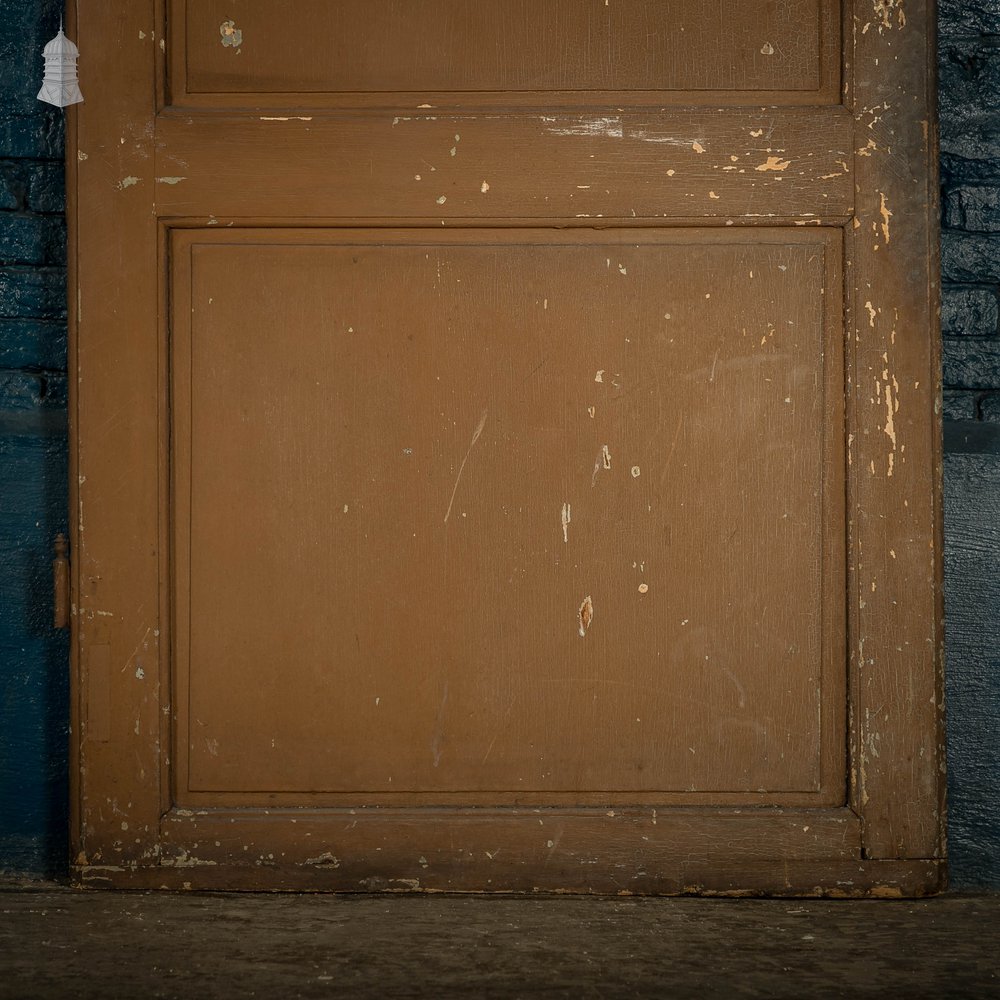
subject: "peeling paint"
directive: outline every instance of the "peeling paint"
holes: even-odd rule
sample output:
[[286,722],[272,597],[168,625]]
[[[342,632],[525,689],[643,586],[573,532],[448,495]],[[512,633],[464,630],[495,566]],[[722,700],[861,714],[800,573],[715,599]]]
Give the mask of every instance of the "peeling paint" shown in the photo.
[[907,21],[904,6],[904,0],[874,0],[873,7],[874,14],[878,22],[879,33],[886,29],[896,28],[901,29],[906,26]]
[[225,47],[230,47],[238,50],[243,41],[242,29],[237,28],[233,20],[225,20],[220,26],[221,44]]
[[579,630],[580,637],[585,637],[592,623],[594,614],[594,607],[592,598],[589,594],[582,603],[578,612]]
[[778,172],[785,171],[791,164],[791,160],[783,160],[780,156],[770,155],[763,164],[758,165],[755,169],[759,172],[770,172],[768,171]]
[[890,220],[894,214],[888,208],[886,196],[883,192],[879,192],[880,196],[880,213],[883,220],[881,226],[884,241],[887,246],[890,242]]
[[338,869],[341,863],[339,858],[336,857],[332,852],[326,851],[315,857],[305,859],[304,863],[318,868],[333,869]]

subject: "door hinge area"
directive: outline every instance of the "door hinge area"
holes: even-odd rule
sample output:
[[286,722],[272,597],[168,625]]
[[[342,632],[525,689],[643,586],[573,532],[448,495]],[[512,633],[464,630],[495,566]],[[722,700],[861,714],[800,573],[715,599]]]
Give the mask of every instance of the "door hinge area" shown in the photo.
[[53,627],[57,629],[67,629],[70,625],[70,599],[68,543],[66,536],[60,532],[55,539],[53,548],[54,554],[52,563],[53,581]]

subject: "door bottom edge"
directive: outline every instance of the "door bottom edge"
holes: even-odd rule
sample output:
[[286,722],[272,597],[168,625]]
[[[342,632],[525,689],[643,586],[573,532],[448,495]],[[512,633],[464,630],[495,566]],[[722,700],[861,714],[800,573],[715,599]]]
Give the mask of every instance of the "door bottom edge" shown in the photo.
[[224,865],[199,866],[194,868],[157,865],[116,866],[78,865],[71,868],[71,882],[76,888],[181,892],[266,892],[401,895],[474,894],[478,895],[677,896],[745,898],[913,899],[939,894],[947,888],[947,864],[942,859],[876,860],[823,859],[787,861],[777,860],[754,862],[703,862],[661,872],[597,873],[583,877],[565,864],[553,864],[549,870],[516,871],[470,865],[467,869],[408,877],[413,873],[348,867]]

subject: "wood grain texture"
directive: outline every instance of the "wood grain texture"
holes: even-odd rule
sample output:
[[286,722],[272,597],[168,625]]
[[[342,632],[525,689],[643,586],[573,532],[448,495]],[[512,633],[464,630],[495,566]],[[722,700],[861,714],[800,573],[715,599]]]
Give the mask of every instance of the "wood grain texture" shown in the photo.
[[852,97],[857,124],[854,176],[858,186],[852,281],[854,287],[851,403],[852,655],[854,665],[852,778],[856,807],[862,816],[868,857],[938,857],[942,851],[944,772],[942,715],[940,363],[936,321],[938,306],[936,153],[933,80],[933,3],[859,5],[856,14]]
[[768,108],[736,113],[675,110],[643,113],[443,114],[421,111],[335,116],[291,110],[254,114],[161,114],[156,123],[156,211],[163,217],[212,216],[218,220],[248,217],[414,219],[450,220],[523,218],[585,220],[681,219],[754,220],[782,218],[811,224],[848,217],[853,205],[851,118],[841,109]]

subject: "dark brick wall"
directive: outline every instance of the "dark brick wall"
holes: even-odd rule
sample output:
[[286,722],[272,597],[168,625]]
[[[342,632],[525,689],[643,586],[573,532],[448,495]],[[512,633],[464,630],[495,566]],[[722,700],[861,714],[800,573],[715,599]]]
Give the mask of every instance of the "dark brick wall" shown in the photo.
[[0,0],[0,869],[40,874],[57,873],[65,868],[67,845],[67,637],[51,628],[50,552],[54,533],[66,530],[66,371],[63,113],[36,102],[42,46],[57,28],[61,4],[48,0]]
[[1000,3],[990,0],[940,0],[939,54],[942,196],[942,322],[946,419],[1000,421],[1000,318],[997,295],[1000,290]]
[[[50,542],[66,523],[65,241],[63,217],[63,114],[36,102],[42,45],[56,30],[61,5],[54,0],[0,0],[0,869],[39,874],[60,871],[66,854],[67,640],[50,628]],[[950,845],[954,883],[961,886],[1000,885],[1000,329],[1000,0],[939,0],[943,225],[943,309],[946,440],[946,537]]]
[[939,0],[939,53],[942,197],[942,311],[945,436],[946,629],[949,792],[949,848],[953,884],[959,887],[1000,886],[1000,332],[998,328],[998,293],[1000,289],[1000,0]]

